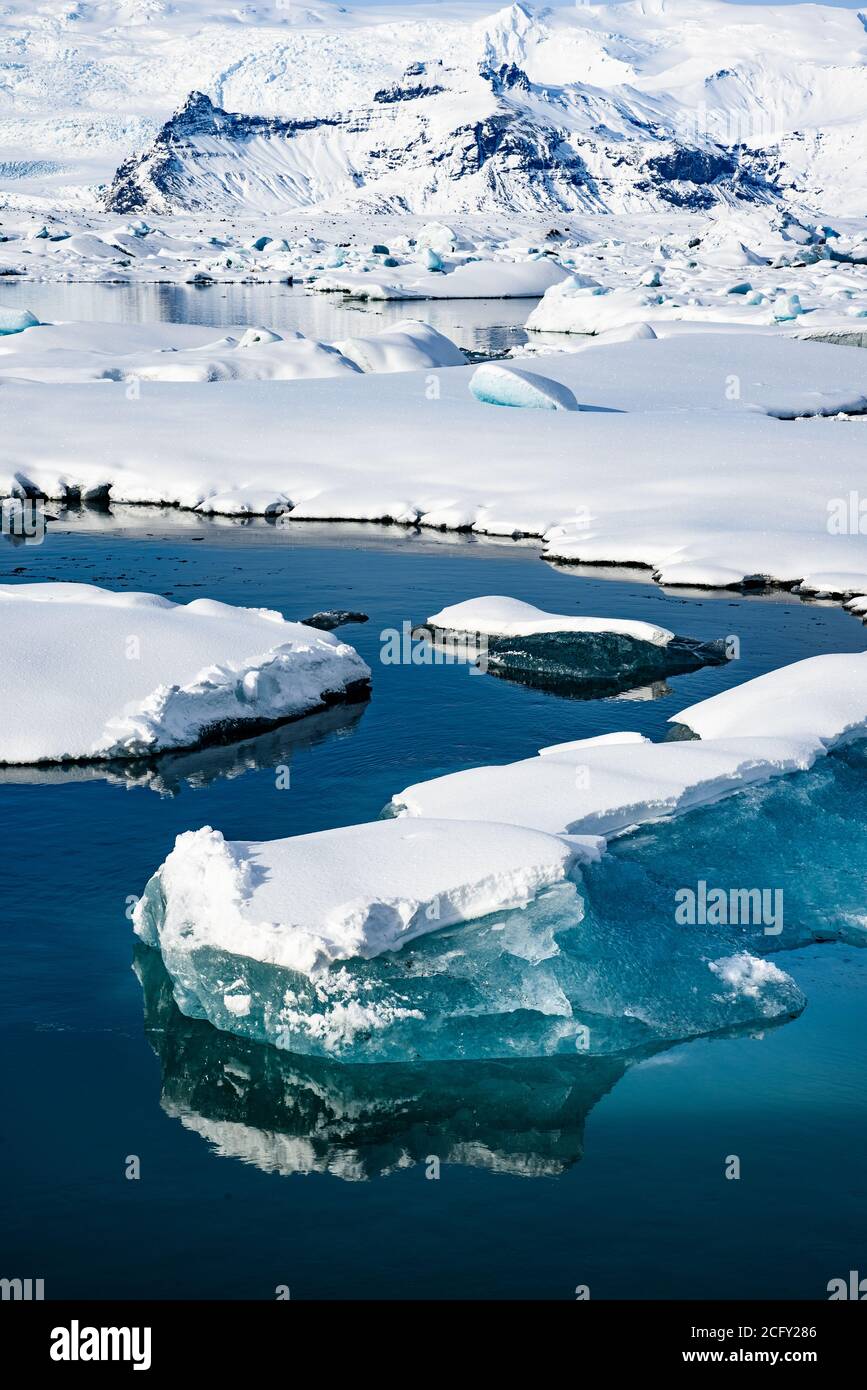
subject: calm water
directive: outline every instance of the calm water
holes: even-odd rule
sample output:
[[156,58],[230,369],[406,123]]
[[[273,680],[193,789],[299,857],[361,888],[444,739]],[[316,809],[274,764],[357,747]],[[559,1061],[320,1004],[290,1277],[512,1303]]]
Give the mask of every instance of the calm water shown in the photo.
[[121,285],[4,281],[0,287],[0,303],[7,308],[28,308],[44,321],[139,322],[184,322],[193,324],[266,326],[277,332],[295,329],[310,337],[330,341],[371,334],[407,318],[421,317],[466,350],[495,354],[528,341],[523,327],[538,299],[370,302],[352,301],[341,295],[314,293],[300,286],[227,284],[202,287],[168,284]]
[[[374,527],[237,526],[137,512],[131,530],[94,513],[51,527],[42,547],[0,545],[0,581],[67,579],[276,608],[295,618],[325,607],[361,608],[371,622],[342,630],[373,667],[373,697],[349,716],[166,765],[159,788],[100,781],[0,781],[5,877],[0,922],[0,1022],[4,1054],[0,1140],[4,1276],[44,1277],[48,1296],[273,1297],[276,1285],[290,1285],[293,1297],[572,1297],[577,1284],[589,1284],[593,1297],[823,1296],[828,1279],[863,1264],[867,1227],[862,1175],[867,1123],[864,952],[836,943],[787,952],[783,962],[810,999],[801,1017],[764,1035],[693,1042],[639,1063],[579,1058],[512,1064],[351,1067],[293,1059],[180,1018],[153,959],[136,963],[125,907],[183,830],[211,823],[233,839],[283,836],[374,818],[393,792],[417,780],[477,763],[515,759],[546,744],[626,727],[664,738],[667,719],[686,704],[779,665],[819,652],[863,650],[867,630],[837,608],[774,597],[666,593],[638,577],[553,570],[528,546],[421,537]],[[510,594],[551,609],[650,620],[699,639],[738,635],[741,660],[674,679],[654,697],[575,702],[450,667],[383,666],[379,632],[484,592]],[[426,1156],[446,1154],[439,1182],[425,1178]],[[276,790],[274,767],[291,761],[291,790]],[[742,1158],[740,1182],[722,1176],[730,1154]],[[141,1180],[124,1178],[129,1155],[140,1158]],[[646,831],[640,853],[652,869]]]

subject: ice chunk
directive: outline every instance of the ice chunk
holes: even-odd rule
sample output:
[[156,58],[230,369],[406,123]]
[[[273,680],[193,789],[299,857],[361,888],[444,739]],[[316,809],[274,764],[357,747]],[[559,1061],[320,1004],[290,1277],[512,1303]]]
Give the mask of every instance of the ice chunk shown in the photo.
[[334,344],[338,351],[363,372],[397,372],[466,365],[465,355],[451,340],[423,321],[408,319],[394,324],[371,336],[350,338]]
[[[803,1007],[803,997],[789,976],[755,958],[732,967],[729,958],[744,946],[727,930],[685,932],[671,917],[665,929],[644,930],[640,914],[625,933],[619,920],[588,919],[581,884],[567,879],[541,891],[526,905],[460,923],[432,922],[399,950],[322,962],[313,975],[284,962],[296,959],[288,944],[309,915],[308,906],[340,902],[325,885],[335,862],[318,835],[303,837],[313,852],[309,872],[284,874],[299,865],[297,852],[287,860],[280,846],[208,845],[205,831],[182,837],[136,909],[136,928],[146,942],[158,943],[181,1010],[227,1031],[293,1052],[360,1061],[618,1054],[719,1030],[790,1017]],[[505,826],[486,826],[487,847],[477,838],[480,827],[453,824],[454,842],[435,841],[443,826],[413,822],[422,839],[416,872],[456,883],[453,862],[477,851],[495,856],[493,879],[515,844]],[[368,884],[369,827],[355,827],[366,852],[358,858],[358,870]],[[253,855],[251,885],[238,893],[237,875],[248,863]],[[257,897],[271,921],[252,925]],[[433,876],[423,848],[440,850]],[[556,858],[543,871],[553,877],[563,872]],[[406,905],[417,910],[418,898],[414,882]],[[374,872],[383,875],[382,839]],[[538,870],[548,858],[529,853]],[[401,822],[382,822],[376,829],[388,831]],[[296,966],[310,959],[305,948]]]
[[641,621],[549,614],[520,601],[499,596],[489,596],[454,605],[430,617],[429,625],[435,633],[448,634],[447,641],[456,633],[473,640],[466,654],[478,654],[480,668],[500,677],[573,697],[588,698],[621,692],[631,686],[644,685],[709,664],[719,664],[727,660],[724,643],[701,643],[675,636],[667,630]]
[[313,627],[323,631],[331,631],[340,626],[351,623],[364,623],[368,621],[368,615],[358,611],[350,610],[327,610],[318,612],[302,620],[304,625]]
[[578,411],[580,407],[572,391],[561,383],[528,371],[492,363],[487,363],[477,368],[469,383],[470,392],[481,402],[501,406],[565,411]]
[[592,854],[596,848],[513,826],[386,820],[262,843],[227,843],[219,832],[208,827],[180,835],[171,854],[149,882],[135,910],[134,926],[143,941],[160,949],[169,971],[187,993],[195,993],[196,953],[204,947],[315,976],[336,960],[374,957],[446,925],[525,904],[542,888],[562,880],[579,853]]
[[363,690],[369,680],[369,669],[353,649],[336,638],[262,609],[244,609],[202,598],[182,606],[154,594],[116,593],[82,583],[0,585],[0,620],[5,644],[4,673],[0,697],[0,763],[16,764],[77,759],[140,757],[167,748],[182,748],[244,729],[293,718]]
[[11,335],[39,325],[39,321],[31,311],[24,309],[7,308],[0,306],[0,336]]

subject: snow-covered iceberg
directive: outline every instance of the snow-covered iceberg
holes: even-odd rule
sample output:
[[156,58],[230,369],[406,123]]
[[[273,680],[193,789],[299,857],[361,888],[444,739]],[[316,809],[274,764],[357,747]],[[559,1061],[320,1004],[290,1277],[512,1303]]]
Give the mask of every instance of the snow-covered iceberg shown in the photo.
[[481,668],[497,676],[561,694],[589,698],[647,684],[709,664],[721,664],[727,659],[724,642],[704,643],[680,637],[656,625],[640,621],[547,613],[522,601],[502,596],[487,596],[452,605],[427,619],[435,639],[449,641],[457,635],[470,640],[469,655],[476,649]]
[[586,1052],[608,1055],[797,1014],[805,1001],[790,977],[725,932],[704,932],[698,947],[673,923],[663,939],[589,930],[580,885],[566,876],[571,864],[597,857],[593,841],[572,844],[505,825],[386,821],[284,841],[230,846],[209,829],[183,835],[135,907],[134,928],[145,943],[160,949],[180,1010],[220,1028],[285,1050],[357,1061],[528,1057]]
[[[861,871],[832,923],[827,908],[824,873],[810,870],[817,838],[827,837],[833,873],[848,874],[853,822],[866,818],[862,744],[852,738],[867,728],[867,654],[810,659],[711,699],[675,717],[677,722],[736,730],[737,735],[651,743],[636,733],[619,733],[542,748],[536,758],[437,777],[397,794],[382,822],[261,844],[229,844],[210,827],[182,835],[135,907],[134,928],[145,943],[160,950],[181,1011],[232,1032],[291,1051],[365,1060],[525,1057],[582,1051],[608,1055],[794,1015],[804,996],[768,954],[827,935],[865,941]],[[733,915],[705,913],[709,873],[721,876],[714,894],[738,904]],[[806,869],[782,904],[793,845]],[[685,891],[702,904],[694,919],[681,918],[675,909]],[[755,823],[766,813],[775,827],[766,853]],[[823,688],[842,681],[845,695],[822,705]],[[800,716],[784,724],[785,690]],[[743,875],[731,881],[736,857]]]
[[336,960],[374,957],[449,924],[527,904],[540,889],[563,880],[576,856],[596,853],[595,842],[572,842],[535,831],[497,825],[385,820],[263,843],[227,843],[219,832],[208,827],[180,835],[171,854],[150,881],[135,911],[135,931],[149,944],[159,947],[170,971],[186,993],[196,997],[196,953],[201,949],[245,956],[315,977]]
[[0,765],[147,756],[165,749],[183,748],[303,715],[366,689],[371,673],[354,649],[330,634],[284,620],[282,614],[264,609],[245,609],[202,598],[182,606],[156,594],[118,593],[82,583],[0,585],[0,615],[5,645],[4,676],[0,693]]
[[671,716],[672,725],[690,728],[700,738],[653,743],[636,733],[622,733],[552,745],[519,762],[466,769],[411,786],[393,796],[388,812],[403,816],[495,820],[528,826],[553,834],[614,835],[635,826],[713,803],[748,786],[812,767],[829,749],[867,730],[867,653],[815,656],[747,681]]

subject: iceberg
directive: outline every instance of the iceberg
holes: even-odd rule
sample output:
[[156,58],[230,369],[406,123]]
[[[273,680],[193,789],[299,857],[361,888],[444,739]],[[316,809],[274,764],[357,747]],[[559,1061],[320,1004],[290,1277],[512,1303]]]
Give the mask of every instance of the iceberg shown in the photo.
[[[805,1004],[797,984],[769,956],[785,948],[831,937],[867,944],[862,855],[852,849],[854,822],[867,817],[864,769],[867,687],[857,686],[825,710],[818,693],[866,657],[811,658],[689,708],[676,721],[730,734],[654,744],[629,731],[544,747],[535,758],[436,777],[396,795],[381,822],[265,843],[229,843],[211,827],[183,834],[134,907],[134,930],[146,945],[160,950],[180,1011],[226,1031],[291,1052],[370,1062],[556,1056],[576,1051],[611,1057],[696,1036],[792,1018]],[[684,893],[701,905],[692,917],[678,915]],[[785,703],[801,711],[785,725]],[[839,878],[844,890],[834,895],[827,885]]]
[[[791,1017],[803,1008],[804,998],[790,977],[717,929],[689,935],[671,921],[664,935],[588,922],[581,888],[565,875],[572,865],[593,860],[595,847],[586,841],[572,849],[548,836],[519,842],[514,827],[452,823],[450,839],[436,822],[412,823],[420,839],[414,846],[393,833],[403,823],[387,822],[256,845],[228,845],[210,828],[180,836],[175,849],[148,885],[135,910],[134,928],[145,944],[159,948],[180,1010],[222,1030],[293,1053],[364,1062],[622,1054],[717,1031]],[[394,890],[412,864],[412,883],[399,897]],[[375,884],[364,874],[373,855]],[[439,919],[428,910],[434,901],[443,907]],[[388,902],[383,902],[383,882],[392,884]],[[460,864],[466,882],[458,885],[455,864]],[[429,901],[419,913],[421,891]]]
[[180,835],[171,854],[149,882],[134,914],[135,931],[147,944],[158,946],[175,981],[185,978],[184,995],[196,996],[197,952],[201,949],[246,956],[316,978],[333,962],[353,957],[372,958],[449,924],[527,904],[540,889],[563,880],[576,857],[598,853],[594,840],[568,840],[521,828],[495,825],[385,820],[263,843],[227,843],[219,832],[208,827]]
[[31,311],[4,307],[0,305],[0,336],[16,334],[39,324],[39,321]]
[[723,664],[727,659],[724,642],[704,643],[678,637],[666,629],[645,622],[547,613],[521,601],[500,596],[489,596],[453,605],[427,619],[435,637],[448,641],[459,634],[477,642],[480,668],[496,676],[562,694],[586,699],[619,692],[632,686],[650,685],[671,675],[684,673],[708,664]]
[[0,764],[25,764],[74,760],[135,758],[223,739],[298,717],[367,691],[371,672],[354,650],[331,635],[285,619],[271,610],[240,608],[203,598],[182,606],[153,593],[119,593],[81,583],[0,584],[0,615],[6,648],[0,706]]
[[487,363],[477,368],[469,383],[469,391],[482,403],[511,407],[537,409],[578,411],[580,407],[572,391],[560,383],[535,373],[491,363]]

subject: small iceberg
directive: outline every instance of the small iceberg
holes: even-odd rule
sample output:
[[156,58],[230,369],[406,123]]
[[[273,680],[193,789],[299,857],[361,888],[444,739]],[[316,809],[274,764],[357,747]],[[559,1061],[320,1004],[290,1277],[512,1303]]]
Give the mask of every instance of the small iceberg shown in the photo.
[[499,677],[574,698],[597,698],[654,682],[728,660],[724,642],[698,642],[645,622],[547,613],[521,601],[501,596],[487,596],[448,607],[427,620],[435,639],[448,644],[456,635],[471,639],[470,655],[476,650],[479,668]]
[[203,598],[182,606],[156,594],[114,592],[83,583],[0,584],[0,619],[5,641],[4,677],[0,694],[0,765],[144,757],[165,749],[183,749],[275,725],[367,691],[371,672],[354,649],[332,635],[285,619],[271,610],[241,608]]
[[523,370],[492,363],[486,363],[477,368],[469,383],[469,390],[481,403],[510,407],[564,411],[577,411],[581,408],[572,391],[560,383],[540,375]]
[[39,326],[40,322],[36,316],[29,310],[7,308],[0,306],[0,336],[16,334],[34,326]]

